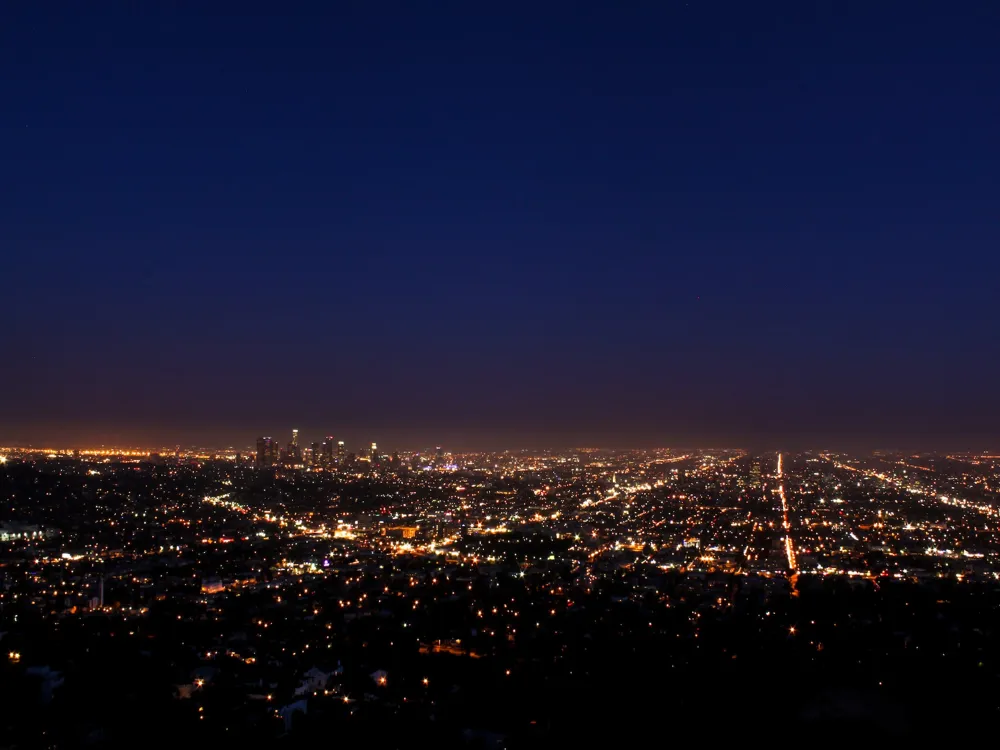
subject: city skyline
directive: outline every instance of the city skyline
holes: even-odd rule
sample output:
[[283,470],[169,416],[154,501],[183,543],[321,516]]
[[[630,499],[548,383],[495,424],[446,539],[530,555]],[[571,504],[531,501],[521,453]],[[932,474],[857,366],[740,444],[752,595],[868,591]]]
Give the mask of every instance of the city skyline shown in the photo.
[[[494,452],[589,450],[650,450],[660,448],[739,449],[757,452],[788,450],[804,451],[845,450],[866,452],[895,451],[922,453],[1000,451],[1000,439],[987,435],[932,435],[906,434],[876,437],[845,433],[812,432],[796,435],[705,436],[698,433],[658,439],[643,436],[572,432],[556,433],[524,433],[518,436],[465,432],[421,432],[393,430],[344,430],[330,434],[330,428],[301,429],[305,449],[330,438],[348,447],[349,452],[367,451],[373,439],[394,450],[412,453],[431,452],[444,443],[451,451],[463,453]],[[259,437],[273,438],[277,444],[285,445],[284,437],[292,433],[290,428],[284,430],[230,431],[206,433],[202,431],[154,432],[150,438],[133,431],[117,431],[103,434],[80,430],[30,431],[37,439],[11,439],[11,433],[0,434],[0,447],[44,449],[55,451],[98,448],[151,451],[169,451],[176,447],[217,451],[253,451]],[[229,439],[210,437],[222,434]]]

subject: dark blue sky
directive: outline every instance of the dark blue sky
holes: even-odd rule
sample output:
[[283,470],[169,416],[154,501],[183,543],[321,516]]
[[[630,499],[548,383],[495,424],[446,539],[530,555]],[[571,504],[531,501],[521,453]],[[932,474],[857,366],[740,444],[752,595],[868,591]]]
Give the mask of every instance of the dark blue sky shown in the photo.
[[1000,364],[1000,5],[994,2],[659,2],[329,3],[7,3],[0,14],[0,252],[3,293],[0,439],[8,441],[250,441],[299,426],[308,441],[322,432],[392,447],[569,444],[855,444],[954,447],[996,445]]

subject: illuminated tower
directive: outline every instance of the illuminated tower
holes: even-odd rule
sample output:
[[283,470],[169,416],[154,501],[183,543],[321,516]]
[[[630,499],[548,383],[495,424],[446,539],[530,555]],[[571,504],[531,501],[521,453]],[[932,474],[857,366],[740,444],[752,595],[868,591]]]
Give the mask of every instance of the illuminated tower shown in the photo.
[[339,441],[337,445],[337,457],[338,463],[343,464],[346,457],[346,450],[344,441]]
[[298,433],[299,433],[298,429],[292,429],[292,436],[291,445],[298,448]]

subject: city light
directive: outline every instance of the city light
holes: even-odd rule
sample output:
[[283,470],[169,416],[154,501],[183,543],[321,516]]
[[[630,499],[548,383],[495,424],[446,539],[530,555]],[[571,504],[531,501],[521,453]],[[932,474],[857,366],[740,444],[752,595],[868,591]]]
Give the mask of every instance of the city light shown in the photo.
[[[136,640],[156,621],[156,641],[198,650],[193,673],[176,688],[180,700],[216,699],[216,672],[281,673],[290,693],[272,687],[247,697],[281,712],[295,700],[336,700],[350,717],[356,709],[334,664],[313,654],[350,655],[350,663],[410,664],[411,671],[390,682],[382,669],[367,673],[378,690],[365,695],[365,702],[440,700],[430,663],[407,657],[489,660],[534,653],[532,643],[570,644],[577,660],[594,644],[573,639],[614,625],[629,637],[689,639],[698,655],[728,622],[737,615],[818,653],[828,650],[835,633],[818,640],[796,611],[799,602],[840,583],[880,596],[889,581],[916,588],[929,581],[970,589],[1000,586],[1000,541],[997,531],[1000,460],[975,456],[883,456],[786,452],[756,455],[742,450],[454,453],[425,472],[425,452],[391,451],[363,464],[291,434],[284,442],[261,438],[258,451],[196,449],[142,459],[122,451],[49,453],[29,448],[4,449],[25,465],[13,496],[18,520],[0,524],[8,591],[0,592],[7,635],[13,645],[25,642],[16,617],[57,624],[113,622],[113,638]],[[70,496],[86,487],[88,526],[61,525],[46,511],[60,492]],[[22,662],[20,645],[7,653],[11,666]],[[189,456],[217,455],[208,465]],[[509,679],[514,672],[501,661],[497,667]]]

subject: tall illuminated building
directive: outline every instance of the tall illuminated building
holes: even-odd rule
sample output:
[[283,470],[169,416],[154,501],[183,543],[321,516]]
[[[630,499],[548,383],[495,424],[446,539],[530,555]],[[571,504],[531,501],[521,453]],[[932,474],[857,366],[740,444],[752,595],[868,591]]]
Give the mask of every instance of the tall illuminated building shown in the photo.
[[302,450],[299,446],[299,431],[296,429],[292,429],[292,437],[285,449],[279,451],[279,456],[278,463],[292,465],[301,464],[303,459]]
[[256,465],[261,468],[271,466],[276,462],[276,443],[269,437],[259,437],[257,440]]
[[343,464],[346,458],[346,450],[344,441],[339,441],[337,445],[337,460],[339,464]]

